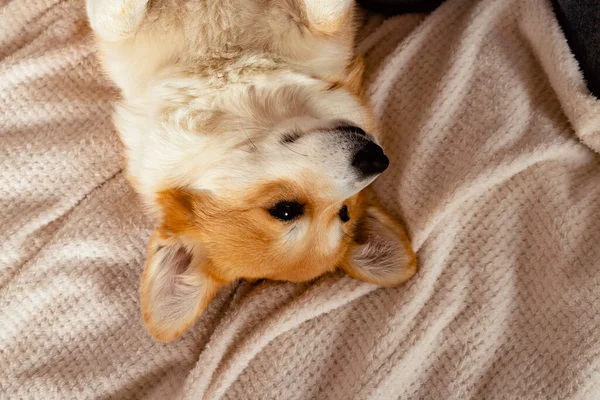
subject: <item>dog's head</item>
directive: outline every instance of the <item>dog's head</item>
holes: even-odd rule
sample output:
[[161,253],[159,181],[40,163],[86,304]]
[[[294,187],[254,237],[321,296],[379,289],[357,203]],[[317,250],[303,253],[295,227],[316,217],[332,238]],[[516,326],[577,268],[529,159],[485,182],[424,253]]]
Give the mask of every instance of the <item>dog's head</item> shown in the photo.
[[[191,325],[221,286],[238,279],[272,279],[296,282],[307,281],[340,267],[354,277],[381,285],[394,285],[404,282],[414,274],[416,266],[410,245],[400,225],[379,207],[365,188],[388,167],[389,160],[375,138],[360,126],[369,124],[363,119],[353,122],[327,110],[328,93],[321,93],[313,104],[308,98],[298,106],[300,91],[288,98],[281,97],[278,89],[260,94],[236,98],[235,111],[219,112],[202,124],[203,135],[177,125],[162,127],[164,143],[158,145],[151,164],[170,177],[152,193],[161,220],[150,242],[142,286],[142,304],[145,320],[152,334],[160,340],[170,340],[180,335]],[[359,103],[354,103],[345,114],[355,113]],[[171,128],[178,131],[176,135],[167,134]],[[337,106],[349,106],[344,101]]]

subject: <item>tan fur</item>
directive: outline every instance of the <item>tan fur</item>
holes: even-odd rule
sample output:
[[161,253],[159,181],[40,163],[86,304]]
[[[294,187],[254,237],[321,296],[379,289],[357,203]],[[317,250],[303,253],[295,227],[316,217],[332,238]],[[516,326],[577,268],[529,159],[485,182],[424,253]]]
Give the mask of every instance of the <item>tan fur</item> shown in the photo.
[[[329,203],[315,199],[311,192],[314,188],[303,188],[292,182],[274,182],[261,187],[234,203],[173,190],[161,194],[161,199],[166,211],[162,229],[172,235],[180,235],[190,242],[200,242],[211,255],[212,264],[210,274],[219,280],[230,281],[241,278],[248,279],[266,278],[299,282],[313,279],[326,272],[331,271],[341,262],[351,243],[350,239],[358,219],[353,217],[343,228],[345,235],[340,245],[331,250],[324,248],[323,239],[330,225],[337,219],[338,207],[331,207]],[[313,218],[307,240],[299,245],[294,245],[287,248],[277,244],[279,234],[286,227],[273,218],[264,210],[277,198],[291,198],[302,199],[308,208],[307,213]],[[364,191],[345,201],[352,216],[360,216],[366,206]]]
[[[356,138],[341,136],[337,126],[350,123],[377,137],[376,119],[362,92],[363,59],[353,54],[355,7],[351,0],[87,0],[88,14],[97,39],[99,56],[108,75],[120,88],[124,96],[115,113],[115,121],[125,148],[128,177],[158,225],[148,245],[148,255],[142,282],[142,310],[147,327],[158,340],[169,341],[184,333],[223,285],[238,279],[271,279],[298,282],[311,280],[340,266],[354,277],[383,285],[400,284],[416,273],[416,261],[403,228],[378,206],[365,188],[374,178],[362,181],[351,172],[347,150]],[[267,211],[280,201],[295,201],[304,205],[304,213],[293,221],[280,221]],[[347,206],[351,220],[345,223],[340,220],[340,207]],[[298,141],[285,142],[285,135],[298,136]]]

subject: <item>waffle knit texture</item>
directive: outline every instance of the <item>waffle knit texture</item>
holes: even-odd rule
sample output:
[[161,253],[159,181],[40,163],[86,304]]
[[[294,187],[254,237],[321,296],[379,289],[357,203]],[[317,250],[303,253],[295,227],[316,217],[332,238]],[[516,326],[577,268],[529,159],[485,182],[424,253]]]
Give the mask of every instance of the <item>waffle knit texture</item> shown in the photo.
[[127,399],[131,398],[246,399],[600,399],[600,103],[589,94],[547,0],[449,0],[428,16],[410,15],[384,20],[373,15],[366,23],[358,47],[367,54],[367,92],[381,121],[383,144],[391,160],[391,168],[376,181],[375,189],[385,206],[405,221],[421,266],[417,276],[406,286],[382,289],[335,273],[310,284],[240,283],[223,290],[189,333],[169,345],[156,343],[144,329],[139,308],[139,283],[150,226],[123,174],[120,145],[109,117],[116,90],[103,78],[93,52],[82,0],[0,0],[0,349],[0,399]]

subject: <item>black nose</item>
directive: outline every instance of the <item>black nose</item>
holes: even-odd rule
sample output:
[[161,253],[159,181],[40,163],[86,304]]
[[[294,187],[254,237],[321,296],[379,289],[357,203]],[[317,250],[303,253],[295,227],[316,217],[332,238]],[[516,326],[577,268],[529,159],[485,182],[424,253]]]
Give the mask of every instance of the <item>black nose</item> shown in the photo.
[[369,141],[355,153],[352,160],[352,166],[356,168],[365,176],[379,174],[386,170],[389,165],[389,160],[384,153],[382,148],[373,142]]

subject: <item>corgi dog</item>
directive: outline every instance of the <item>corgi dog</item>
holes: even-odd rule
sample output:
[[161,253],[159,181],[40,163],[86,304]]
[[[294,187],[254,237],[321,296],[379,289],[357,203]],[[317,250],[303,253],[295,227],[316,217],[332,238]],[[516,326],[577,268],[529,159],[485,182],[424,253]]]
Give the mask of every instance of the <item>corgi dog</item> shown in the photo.
[[352,277],[383,286],[399,285],[416,274],[416,259],[404,228],[381,207],[367,187],[390,163],[378,141],[375,117],[361,93],[362,59],[353,54],[356,12],[353,0],[87,0],[86,9],[104,71],[122,93],[113,118],[124,147],[127,177],[156,225],[147,247],[147,256],[141,283],[141,308],[147,329],[159,341],[172,341],[189,329],[220,288],[234,281],[268,279],[294,282],[310,281],[339,267]]

